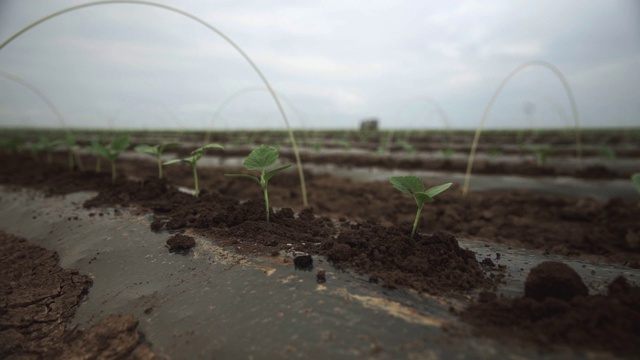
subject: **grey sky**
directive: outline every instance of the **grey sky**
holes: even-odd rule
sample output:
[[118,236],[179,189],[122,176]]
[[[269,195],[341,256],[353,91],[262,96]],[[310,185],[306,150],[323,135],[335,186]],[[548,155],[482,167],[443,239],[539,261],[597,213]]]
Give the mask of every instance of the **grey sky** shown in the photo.
[[[530,60],[547,60],[563,72],[574,91],[583,126],[640,126],[640,3],[636,0],[438,1],[346,1],[342,0],[304,1],[185,1],[157,0],[192,14],[220,29],[246,51],[284,99],[283,104],[293,126],[300,128],[354,128],[363,117],[379,117],[386,128],[442,128],[444,123],[431,102],[436,101],[448,115],[451,127],[475,128],[494,90],[513,69]],[[215,34],[194,21],[165,10],[130,4],[119,4],[88,8],[69,13],[37,26],[0,50],[0,71],[25,80],[46,95],[61,112],[69,126],[85,127],[174,128],[202,128],[212,125],[219,128],[281,128],[282,120],[259,78],[235,50]],[[541,67],[524,70],[506,86],[487,122],[487,127],[524,127],[534,123],[541,127],[564,127],[571,121],[569,103],[559,80],[549,71]],[[4,76],[0,78],[0,125],[5,126],[59,126],[53,113],[27,88]],[[0,42],[6,39],[30,23],[60,9],[87,1],[0,0]],[[534,102],[536,111],[528,119],[522,111],[526,102]],[[235,95],[234,99],[220,112],[220,105]]]

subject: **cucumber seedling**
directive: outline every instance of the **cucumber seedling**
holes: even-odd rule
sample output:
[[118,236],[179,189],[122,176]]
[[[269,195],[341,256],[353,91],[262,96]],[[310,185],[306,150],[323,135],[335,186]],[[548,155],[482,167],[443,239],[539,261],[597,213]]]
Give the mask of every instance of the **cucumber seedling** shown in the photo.
[[68,134],[64,139],[60,140],[59,144],[66,148],[68,153],[68,162],[69,170],[73,172],[74,165],[74,161],[75,151],[78,147],[76,139],[74,135],[72,134]]
[[631,177],[631,179],[638,193],[640,193],[640,173],[634,173]]
[[144,145],[139,145],[134,148],[136,152],[152,154],[156,156],[158,167],[158,178],[161,179],[163,178],[163,171],[161,157],[165,149],[169,147],[177,146],[179,142],[171,142],[167,143],[162,143],[158,145],[154,146]]
[[537,164],[538,166],[542,166],[546,164],[548,154],[552,152],[553,150],[552,148],[548,147],[540,147],[536,148],[530,148],[530,151],[533,152],[536,157]]
[[290,167],[291,164],[284,165],[268,171],[266,169],[277,162],[279,155],[278,150],[269,146],[262,145],[255,149],[245,158],[243,163],[245,168],[248,170],[261,170],[260,178],[246,174],[225,174],[225,176],[243,178],[251,180],[260,185],[263,191],[266,213],[266,221],[269,222],[270,210],[269,212],[268,184],[269,180],[276,174]]
[[124,135],[114,138],[108,145],[103,145],[96,142],[92,144],[92,148],[95,152],[104,157],[109,161],[111,165],[112,183],[115,183],[116,179],[116,169],[115,162],[118,156],[130,146],[130,139],[128,135]]
[[191,152],[191,156],[186,158],[180,159],[175,159],[164,162],[164,165],[168,165],[176,163],[183,162],[188,163],[192,167],[194,179],[194,196],[198,197],[200,192],[199,188],[197,170],[197,162],[201,159],[204,154],[205,150],[212,149],[217,149],[224,150],[224,147],[221,145],[213,143],[215,144],[209,144],[196,149]]
[[46,153],[47,164],[52,164],[53,160],[52,154],[55,147],[60,145],[60,140],[50,140],[46,137],[40,134],[38,141],[30,144],[30,150],[34,158],[37,159],[40,151],[45,151]]
[[421,180],[415,176],[399,176],[397,177],[391,177],[389,180],[393,187],[405,194],[413,195],[418,207],[411,234],[412,239],[416,231],[417,226],[422,209],[425,203],[430,203],[434,201],[434,197],[448,189],[453,183],[448,183],[436,186],[426,190]]

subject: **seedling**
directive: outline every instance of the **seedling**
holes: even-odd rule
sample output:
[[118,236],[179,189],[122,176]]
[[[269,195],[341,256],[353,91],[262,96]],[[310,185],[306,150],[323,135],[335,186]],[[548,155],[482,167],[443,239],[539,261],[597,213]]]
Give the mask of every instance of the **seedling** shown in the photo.
[[538,166],[542,166],[546,164],[548,154],[552,152],[553,150],[552,148],[546,147],[541,147],[537,148],[530,148],[530,151],[532,151],[536,157],[537,164]]
[[221,145],[213,143],[204,146],[196,149],[191,152],[191,156],[186,158],[180,159],[175,159],[164,162],[164,165],[168,165],[176,163],[183,162],[188,163],[192,167],[194,179],[194,187],[195,191],[194,196],[198,197],[200,192],[199,188],[197,170],[196,166],[199,159],[200,160],[204,154],[205,150],[212,149],[217,149],[224,150],[224,147]]
[[0,139],[0,149],[4,150],[8,154],[12,155],[21,151],[23,144],[22,142],[16,139]]
[[406,152],[410,154],[412,154],[416,152],[416,150],[414,146],[409,143],[405,141],[401,141],[403,142],[401,143],[404,150]]
[[248,170],[261,170],[260,178],[246,174],[225,174],[225,176],[243,178],[245,178],[255,182],[262,187],[265,202],[266,216],[266,221],[269,222],[270,210],[269,212],[268,184],[269,180],[276,174],[290,167],[291,164],[284,165],[268,171],[266,169],[272,165],[275,164],[279,156],[278,150],[272,147],[262,145],[255,149],[245,158],[243,163],[245,168]]
[[452,158],[455,153],[452,149],[448,148],[441,150],[441,153],[444,158],[448,160]]
[[74,152],[77,147],[77,143],[74,135],[70,134],[66,136],[66,138],[60,141],[59,143],[67,149],[68,153],[68,160],[69,170],[73,172],[74,162]]
[[51,164],[53,160],[52,155],[53,149],[60,144],[60,141],[52,141],[45,137],[46,136],[40,135],[37,143],[31,143],[30,148],[31,154],[32,152],[33,157],[37,159],[39,152],[43,150],[46,151],[47,157],[47,164]]
[[[87,150],[93,153],[100,155],[99,151],[97,149],[103,145],[100,145],[100,144],[98,139],[94,139],[91,141],[91,145],[88,146]],[[101,172],[101,158],[100,156],[96,156],[96,165],[95,170],[97,173]]]
[[158,179],[162,179],[163,175],[163,171],[161,158],[162,154],[166,148],[171,147],[178,145],[178,142],[171,142],[167,143],[162,143],[158,145],[154,146],[144,145],[140,145],[136,146],[134,150],[137,152],[145,153],[149,153],[155,155],[157,160],[158,168]]
[[422,209],[425,203],[430,203],[434,201],[434,197],[448,189],[453,183],[448,183],[436,186],[426,190],[421,180],[415,176],[399,176],[397,177],[391,177],[389,180],[393,187],[405,194],[409,194],[413,196],[418,206],[418,207],[411,234],[412,239],[415,234]]
[[637,191],[640,193],[640,173],[634,173],[631,177],[631,179]]
[[128,135],[124,135],[116,138],[112,140],[109,144],[105,145],[100,144],[96,142],[92,145],[95,152],[108,159],[111,165],[112,183],[115,183],[116,179],[116,169],[115,162],[118,156],[130,146],[130,139]]
[[600,156],[607,159],[614,159],[616,158],[616,154],[615,150],[610,147],[602,147],[598,149],[598,151]]

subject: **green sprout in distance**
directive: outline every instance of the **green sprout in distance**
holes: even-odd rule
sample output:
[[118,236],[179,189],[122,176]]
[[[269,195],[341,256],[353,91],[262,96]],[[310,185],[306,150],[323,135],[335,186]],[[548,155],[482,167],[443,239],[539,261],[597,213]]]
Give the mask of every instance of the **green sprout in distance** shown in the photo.
[[412,239],[416,231],[417,226],[422,209],[425,203],[430,203],[434,201],[434,197],[448,189],[453,183],[448,183],[436,186],[426,190],[421,180],[415,176],[399,176],[397,177],[391,177],[389,180],[393,187],[405,194],[413,195],[418,207],[411,234]]
[[186,158],[180,159],[175,159],[164,162],[164,165],[168,165],[176,163],[183,162],[188,163],[192,167],[194,179],[194,188],[195,192],[193,196],[198,197],[200,192],[199,188],[197,170],[197,161],[201,159],[204,154],[204,151],[210,149],[217,149],[224,150],[224,147],[221,145],[213,143],[214,144],[209,144],[196,149],[191,152],[191,156]]
[[176,142],[170,142],[168,143],[162,143],[158,145],[154,146],[144,145],[140,145],[136,146],[134,150],[141,153],[149,153],[155,155],[157,160],[158,168],[158,178],[161,179],[163,178],[163,171],[161,157],[165,149],[169,147],[177,146],[179,144]]
[[62,145],[67,149],[68,153],[68,162],[69,170],[73,172],[74,162],[74,152],[78,145],[75,136],[72,134],[68,134],[66,137],[58,142]]
[[44,150],[46,153],[47,164],[52,164],[53,160],[52,154],[54,148],[60,145],[60,141],[58,140],[52,141],[43,135],[40,135],[38,141],[39,142],[31,143],[30,149],[33,156],[37,159],[38,155],[41,150]]
[[267,188],[269,180],[276,174],[290,167],[291,164],[284,165],[268,171],[266,169],[277,162],[279,155],[278,150],[269,146],[262,145],[255,149],[245,158],[243,163],[245,168],[248,170],[261,170],[260,178],[246,174],[225,174],[225,176],[250,179],[262,187],[265,203],[266,215],[266,221],[269,222],[270,208]]
[[553,150],[552,148],[548,147],[540,147],[536,148],[530,148],[530,151],[532,151],[536,157],[537,163],[538,166],[542,166],[546,164],[548,154],[552,152]]
[[130,143],[130,139],[128,135],[124,135],[114,138],[108,145],[103,145],[95,142],[92,146],[93,150],[100,155],[108,159],[111,164],[112,182],[114,184],[116,180],[116,171],[115,162],[118,156],[129,147]]
[[638,193],[640,193],[640,173],[634,173],[631,177],[631,179]]

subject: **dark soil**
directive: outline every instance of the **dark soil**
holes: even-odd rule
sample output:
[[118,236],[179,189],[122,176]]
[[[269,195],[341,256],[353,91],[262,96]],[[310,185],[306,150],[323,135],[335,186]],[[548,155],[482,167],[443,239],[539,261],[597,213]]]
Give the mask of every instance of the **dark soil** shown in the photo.
[[143,337],[137,330],[137,320],[129,315],[109,315],[87,329],[68,328],[68,322],[73,316],[77,307],[85,297],[92,283],[90,278],[74,270],[62,269],[57,264],[58,258],[56,253],[30,244],[25,240],[0,231],[0,290],[0,350],[0,359],[88,359],[93,358],[116,359],[157,359],[145,343]]
[[[504,339],[513,338],[525,343],[533,343],[547,350],[558,345],[566,345],[571,347],[611,352],[622,356],[637,357],[640,351],[640,287],[630,285],[624,277],[617,277],[608,287],[608,294],[588,296],[585,287],[578,275],[566,265],[555,263],[544,263],[532,270],[524,286],[537,289],[521,298],[498,298],[484,293],[477,302],[462,312],[461,319],[475,326],[475,333],[480,336],[489,336]],[[577,288],[570,292],[560,287],[562,283]],[[543,286],[545,281],[553,282],[558,286]]]
[[195,245],[195,240],[193,237],[181,234],[177,234],[168,239],[166,243],[168,247],[170,252],[184,252],[194,247]]

